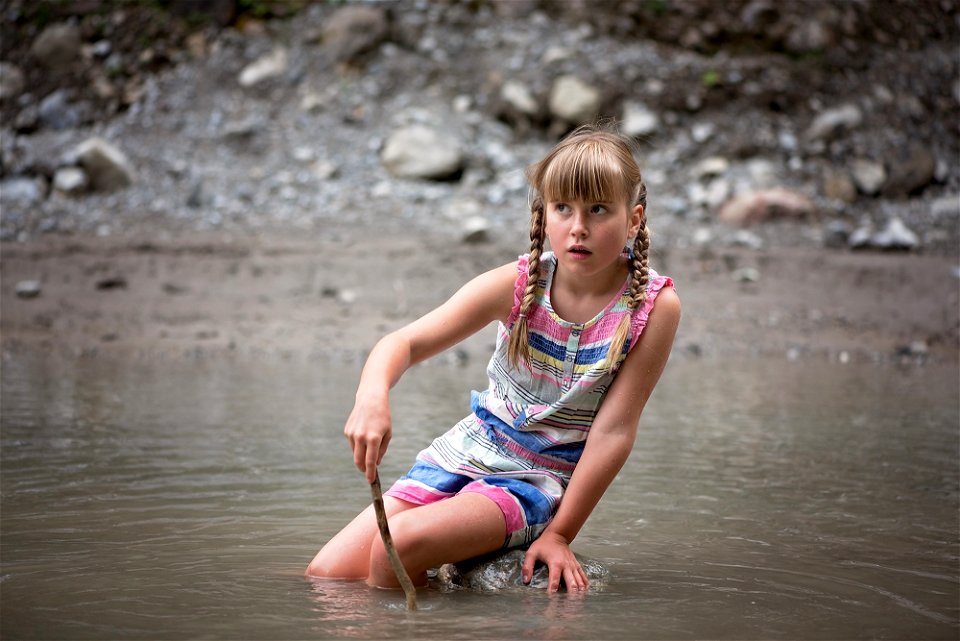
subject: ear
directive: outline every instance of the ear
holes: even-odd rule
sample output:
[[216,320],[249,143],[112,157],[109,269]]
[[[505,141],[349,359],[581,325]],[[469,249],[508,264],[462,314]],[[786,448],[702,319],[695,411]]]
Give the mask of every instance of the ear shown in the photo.
[[645,212],[643,205],[637,204],[630,210],[629,223],[630,224],[629,231],[629,237],[636,237],[645,224],[644,212]]

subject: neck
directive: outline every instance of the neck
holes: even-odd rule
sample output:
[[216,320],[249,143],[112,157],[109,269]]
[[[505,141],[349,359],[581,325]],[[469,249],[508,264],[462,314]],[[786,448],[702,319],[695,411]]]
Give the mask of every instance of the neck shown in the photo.
[[553,279],[554,288],[558,285],[572,296],[587,298],[594,297],[607,297],[620,290],[629,272],[629,267],[626,259],[620,258],[604,270],[588,277],[574,276],[564,271],[558,262]]

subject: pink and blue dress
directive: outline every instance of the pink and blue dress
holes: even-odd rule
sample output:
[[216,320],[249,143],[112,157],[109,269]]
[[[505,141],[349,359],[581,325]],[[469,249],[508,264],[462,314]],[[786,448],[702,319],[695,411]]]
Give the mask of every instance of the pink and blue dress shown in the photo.
[[612,374],[604,365],[617,325],[629,312],[629,277],[621,291],[596,317],[582,324],[568,322],[555,313],[550,303],[550,290],[557,263],[554,254],[546,251],[541,258],[541,276],[537,285],[535,302],[527,312],[530,354],[529,367],[512,368],[508,363],[509,332],[517,318],[527,279],[528,256],[520,256],[512,310],[506,322],[499,324],[496,348],[487,368],[489,387],[471,395],[471,413],[418,454],[414,466],[385,493],[413,504],[427,504],[467,492],[484,494],[500,507],[506,519],[505,548],[526,546],[538,537],[555,514],[573,471],[583,451],[587,435],[621,363],[640,338],[661,289],[674,286],[672,279],[650,271],[645,305],[632,313],[630,336]]

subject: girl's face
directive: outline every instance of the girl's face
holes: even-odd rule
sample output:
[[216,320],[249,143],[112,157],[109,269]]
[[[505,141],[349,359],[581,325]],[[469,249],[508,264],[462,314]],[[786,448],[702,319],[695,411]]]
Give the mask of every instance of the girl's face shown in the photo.
[[593,202],[574,199],[562,200],[551,200],[546,202],[546,235],[560,264],[566,268],[585,275],[596,274],[608,269],[619,267],[619,258],[628,240],[634,238],[639,231],[644,209],[641,205],[629,207],[625,201],[611,202]]

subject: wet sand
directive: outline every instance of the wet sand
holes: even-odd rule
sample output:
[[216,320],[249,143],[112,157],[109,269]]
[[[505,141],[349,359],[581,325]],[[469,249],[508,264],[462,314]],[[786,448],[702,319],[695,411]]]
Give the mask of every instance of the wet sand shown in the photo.
[[[0,249],[0,329],[4,351],[35,348],[85,356],[107,355],[143,358],[252,357],[360,360],[381,335],[438,305],[471,276],[514,259],[522,249],[521,241],[466,245],[439,238],[406,236],[328,238],[289,234],[259,235],[225,233],[123,238],[52,236],[24,243],[4,243]],[[960,294],[956,257],[902,253],[866,253],[808,248],[689,248],[660,249],[653,257],[654,268],[675,278],[683,303],[683,317],[674,357],[708,358],[764,356],[878,362],[957,361]],[[487,358],[494,337],[491,329],[476,335],[445,357],[453,362]],[[40,294],[27,298],[15,291],[22,281],[38,281]]]

